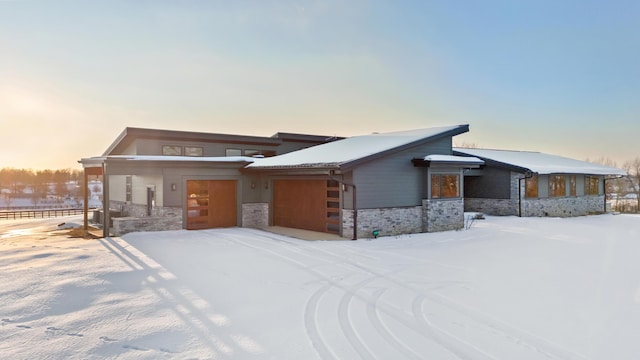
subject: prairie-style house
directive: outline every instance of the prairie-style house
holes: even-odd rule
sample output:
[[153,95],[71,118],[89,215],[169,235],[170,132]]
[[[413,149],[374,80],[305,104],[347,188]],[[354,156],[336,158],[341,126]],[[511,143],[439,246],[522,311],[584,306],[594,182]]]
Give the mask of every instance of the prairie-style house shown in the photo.
[[[103,155],[80,160],[87,174],[104,175],[104,208],[100,211],[105,235],[141,231],[183,229],[197,229],[238,226],[260,228],[271,226],[289,227],[337,234],[346,238],[371,237],[373,233],[386,235],[461,229],[464,225],[464,211],[482,211],[489,214],[533,216],[569,216],[604,211],[604,186],[607,176],[620,175],[623,171],[574,160],[556,161],[548,169],[529,159],[524,152],[503,152],[522,156],[521,161],[506,161],[487,151],[452,148],[452,137],[469,131],[469,125],[456,125],[406,131],[371,134],[346,138],[286,133],[264,137],[134,128],[126,128]],[[536,161],[543,163],[553,157],[540,154]]]

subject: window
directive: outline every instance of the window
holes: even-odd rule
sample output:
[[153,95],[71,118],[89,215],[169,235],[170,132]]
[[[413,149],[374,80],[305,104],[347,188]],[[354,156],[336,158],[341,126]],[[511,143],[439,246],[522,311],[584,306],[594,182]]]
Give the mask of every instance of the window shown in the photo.
[[566,177],[563,175],[549,175],[549,197],[562,197],[566,196]]
[[162,154],[166,156],[181,156],[182,154],[182,148],[181,146],[171,145],[165,145],[163,146],[162,147]]
[[242,150],[240,149],[231,148],[227,148],[225,152],[225,155],[228,156],[242,156]]
[[245,149],[244,151],[244,155],[250,157],[257,155],[261,155],[261,151],[260,150],[252,149]]
[[460,197],[459,184],[459,174],[431,174],[431,198],[435,199],[440,198],[455,198]]
[[203,156],[203,148],[201,147],[193,147],[187,146],[184,148],[184,152],[185,156]]
[[126,202],[131,202],[132,200],[132,176],[126,176],[126,183],[125,187],[126,197]]
[[576,196],[576,177],[575,175],[571,175],[570,178],[570,196]]
[[599,178],[595,176],[585,176],[585,195],[598,195],[599,193]]
[[538,176],[534,174],[531,178],[526,178],[525,183],[525,197],[528,198],[537,198],[538,196]]

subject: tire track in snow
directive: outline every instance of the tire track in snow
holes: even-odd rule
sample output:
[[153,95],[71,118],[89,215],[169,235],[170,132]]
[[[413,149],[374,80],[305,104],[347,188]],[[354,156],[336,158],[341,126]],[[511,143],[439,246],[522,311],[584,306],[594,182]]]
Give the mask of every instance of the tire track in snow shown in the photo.
[[342,330],[348,340],[352,345],[362,360],[363,359],[374,359],[376,358],[369,347],[367,347],[363,340],[357,333],[355,329],[354,324],[351,318],[350,305],[355,294],[365,285],[377,279],[377,276],[369,276],[369,277],[350,287],[345,291],[338,308],[338,318]]
[[427,297],[421,296],[417,296],[412,303],[412,310],[415,318],[425,330],[427,332],[436,339],[438,343],[445,347],[459,358],[465,360],[472,360],[478,358],[461,350],[455,343],[455,342],[464,344],[467,347],[489,359],[498,360],[498,358],[492,355],[472,344],[433,324],[426,316],[422,310],[422,306]]
[[[318,279],[327,283],[315,291],[307,301],[305,305],[304,320],[306,333],[316,351],[321,359],[339,359],[340,357],[336,355],[330,345],[322,335],[319,329],[318,318],[318,311],[320,299],[335,285],[335,281],[324,275],[316,271],[297,259],[286,256],[278,252],[252,244],[245,242],[254,240],[251,237],[239,236],[235,232],[230,239],[226,239],[229,243],[239,244],[249,248],[265,252],[282,259],[293,264],[300,269],[311,273],[316,276]],[[293,251],[299,254],[309,255],[299,251]]]
[[[361,264],[352,262],[351,258],[317,246],[309,246],[316,250],[341,261],[340,266],[351,267],[379,277],[416,294],[424,297],[445,307],[454,312],[471,319],[488,329],[501,333],[504,338],[527,349],[531,349],[551,359],[566,360],[589,360],[586,356],[555,343],[550,340],[522,329],[474,308],[459,303],[437,292],[411,287],[402,280],[380,274],[380,273]],[[298,247],[292,240],[280,239],[270,236],[265,236],[281,243],[286,244],[290,247]],[[468,347],[471,344],[457,337],[452,337]],[[296,252],[304,253],[296,248]],[[484,350],[484,356],[489,355]],[[450,346],[442,343],[445,347]],[[263,233],[258,233],[263,237]]]
[[[316,350],[322,359],[329,358],[340,358],[328,346],[326,339],[321,335],[317,318],[318,305],[321,298],[327,294],[331,288],[337,288],[344,293],[338,307],[338,318],[341,329],[347,341],[361,359],[376,359],[371,350],[357,333],[349,310],[349,305],[360,289],[370,282],[377,280],[379,276],[370,276],[356,284],[349,286],[337,283],[332,279],[299,261],[299,258],[292,258],[275,251],[243,242],[249,238],[236,242],[251,248],[262,250],[293,263],[319,278],[328,281],[326,285],[320,288],[310,297],[305,306],[305,326],[309,337]],[[298,249],[296,245],[293,245],[287,241],[266,236],[286,246],[286,250],[301,255],[324,261],[326,265],[336,265],[344,267],[344,265],[318,258]],[[367,304],[376,303],[362,296],[358,297]],[[386,332],[380,332],[381,337],[388,341]],[[229,241],[238,241],[237,237]],[[401,352],[406,350],[400,346]]]
[[321,359],[338,359],[339,357],[327,346],[327,342],[320,332],[318,321],[318,311],[320,299],[331,289],[332,284],[328,282],[326,284],[315,291],[305,304],[305,309],[304,318],[306,333]]
[[560,360],[589,360],[589,358],[572,350],[566,348],[538,335],[530,333],[526,331],[474,308],[457,302],[437,292],[425,294],[426,298],[445,307],[469,318],[485,327],[485,328],[498,333],[505,339],[524,348],[532,349],[548,358]]
[[[575,352],[566,348],[538,335],[533,334],[492,316],[481,311],[459,303],[441,294],[434,291],[427,291],[410,286],[401,280],[378,273],[378,272],[358,263],[345,263],[345,265],[379,276],[400,287],[413,292],[439,304],[457,313],[465,316],[471,319],[489,329],[500,332],[506,339],[513,338],[518,341],[512,341],[529,349],[533,349],[549,358],[561,360],[589,360],[586,356]],[[323,249],[319,250],[338,259],[347,260],[342,255]]]
[[387,289],[377,289],[372,296],[372,302],[367,303],[366,310],[369,318],[372,324],[378,333],[382,335],[384,339],[403,355],[407,359],[414,359],[421,360],[423,357],[401,341],[397,336],[386,327],[380,316],[378,306],[378,302],[381,296],[385,293]]
[[[313,302],[310,298],[311,305],[317,303],[322,294],[326,293],[332,286],[361,299],[365,304],[375,303],[375,300],[365,295],[358,295],[348,287],[336,282],[327,276],[307,266],[296,258],[291,258],[273,250],[250,244],[247,244],[244,240],[252,241],[252,238],[244,237],[241,241],[235,233],[234,239],[230,240],[247,247],[263,251],[285,260],[293,263],[304,270],[313,274],[320,279],[327,281],[326,289],[322,288],[313,295],[312,294]],[[416,322],[399,315],[398,310],[387,306],[380,309],[383,313],[399,322],[409,329],[431,341],[438,343],[436,339],[424,334],[423,328],[420,328]],[[311,331],[310,336],[312,343],[319,344],[316,348],[322,358],[326,358],[320,352],[333,354],[326,341],[316,332],[317,328],[314,327],[312,319],[315,319],[316,314],[305,313],[305,319],[309,320],[308,324]],[[316,259],[318,258],[302,251],[295,246],[291,246],[288,241],[284,241],[280,239],[272,239],[287,245],[286,249],[292,252]],[[457,357],[456,353],[452,351],[442,344],[438,344],[453,355]],[[371,279],[378,279],[386,276],[375,274]],[[333,262],[327,262],[330,264],[346,267],[346,265]],[[357,352],[356,346],[348,337],[347,339]],[[317,305],[310,306],[306,309],[317,309]]]

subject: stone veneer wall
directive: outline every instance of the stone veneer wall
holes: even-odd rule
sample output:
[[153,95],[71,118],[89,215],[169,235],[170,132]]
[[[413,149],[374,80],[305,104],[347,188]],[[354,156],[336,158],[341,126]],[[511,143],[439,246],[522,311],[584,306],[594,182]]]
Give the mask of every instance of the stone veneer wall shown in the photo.
[[182,207],[153,207],[151,216],[147,216],[147,209],[146,205],[132,204],[119,201],[110,201],[110,207],[112,210],[121,211],[120,217],[111,217],[112,224],[111,231],[115,236],[120,236],[130,232],[151,231],[179,230],[184,228],[182,211]]
[[183,229],[182,221],[182,217],[168,216],[152,216],[150,217],[120,217],[112,219],[112,228],[109,230],[116,236],[121,236],[125,234],[133,232],[156,231],[179,230]]
[[523,212],[522,216],[546,216],[561,217],[580,216],[597,213],[601,213],[605,211],[604,206],[604,195],[592,195],[590,196],[555,198],[524,199],[522,204],[523,208]]
[[[374,230],[379,230],[379,236],[387,236],[416,233],[422,232],[422,206],[415,207],[384,208],[374,209],[364,209],[358,210],[358,217],[357,221],[358,233],[358,238],[371,238]],[[342,210],[342,236],[346,238],[351,238],[353,234],[353,210]]]
[[457,230],[464,228],[464,204],[463,199],[450,199],[445,200],[423,200],[423,232],[431,232]]
[[464,210],[468,212],[481,212],[488,215],[501,216],[518,216],[518,202],[516,199],[512,200],[508,199],[495,199],[473,198],[464,198]]
[[248,203],[246,204],[242,204],[242,227],[255,228],[263,228],[268,227],[269,223],[269,203]]
[[[120,201],[110,201],[110,207],[112,210],[121,211],[121,216],[126,217],[147,217],[147,205],[133,204]],[[164,216],[172,217],[176,216],[182,218],[182,207],[162,207],[156,206],[152,208],[152,212],[151,216],[160,217],[166,217]]]

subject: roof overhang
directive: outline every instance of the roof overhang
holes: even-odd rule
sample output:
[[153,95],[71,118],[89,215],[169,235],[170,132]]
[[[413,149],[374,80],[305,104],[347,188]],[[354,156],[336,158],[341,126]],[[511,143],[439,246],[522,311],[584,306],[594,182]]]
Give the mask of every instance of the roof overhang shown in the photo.
[[118,154],[137,139],[149,139],[171,141],[213,142],[217,142],[271,146],[275,147],[282,144],[282,139],[267,137],[225,134],[183,131],[126,127],[123,131],[106,150],[103,154],[105,156]]
[[434,155],[429,155],[423,158],[412,159],[412,163],[417,167],[446,167],[465,168],[469,169],[478,168],[485,163],[484,161],[475,157],[448,155],[432,154]]
[[238,167],[243,167],[255,160],[254,158],[246,157],[200,157],[178,156],[144,156],[122,155],[114,155],[112,156],[107,156],[84,158],[78,161],[85,169],[101,169],[106,165],[110,165],[128,167],[137,167],[141,168],[150,167],[176,167],[195,166],[199,167],[206,166],[229,166],[234,165]]
[[481,149],[469,149],[457,148],[452,150],[454,155],[465,156],[471,156],[479,158],[485,161],[486,166],[496,167],[521,173],[529,176],[529,174],[548,175],[583,175],[606,176],[626,176],[626,171],[616,168],[555,155],[536,152],[524,151]]

